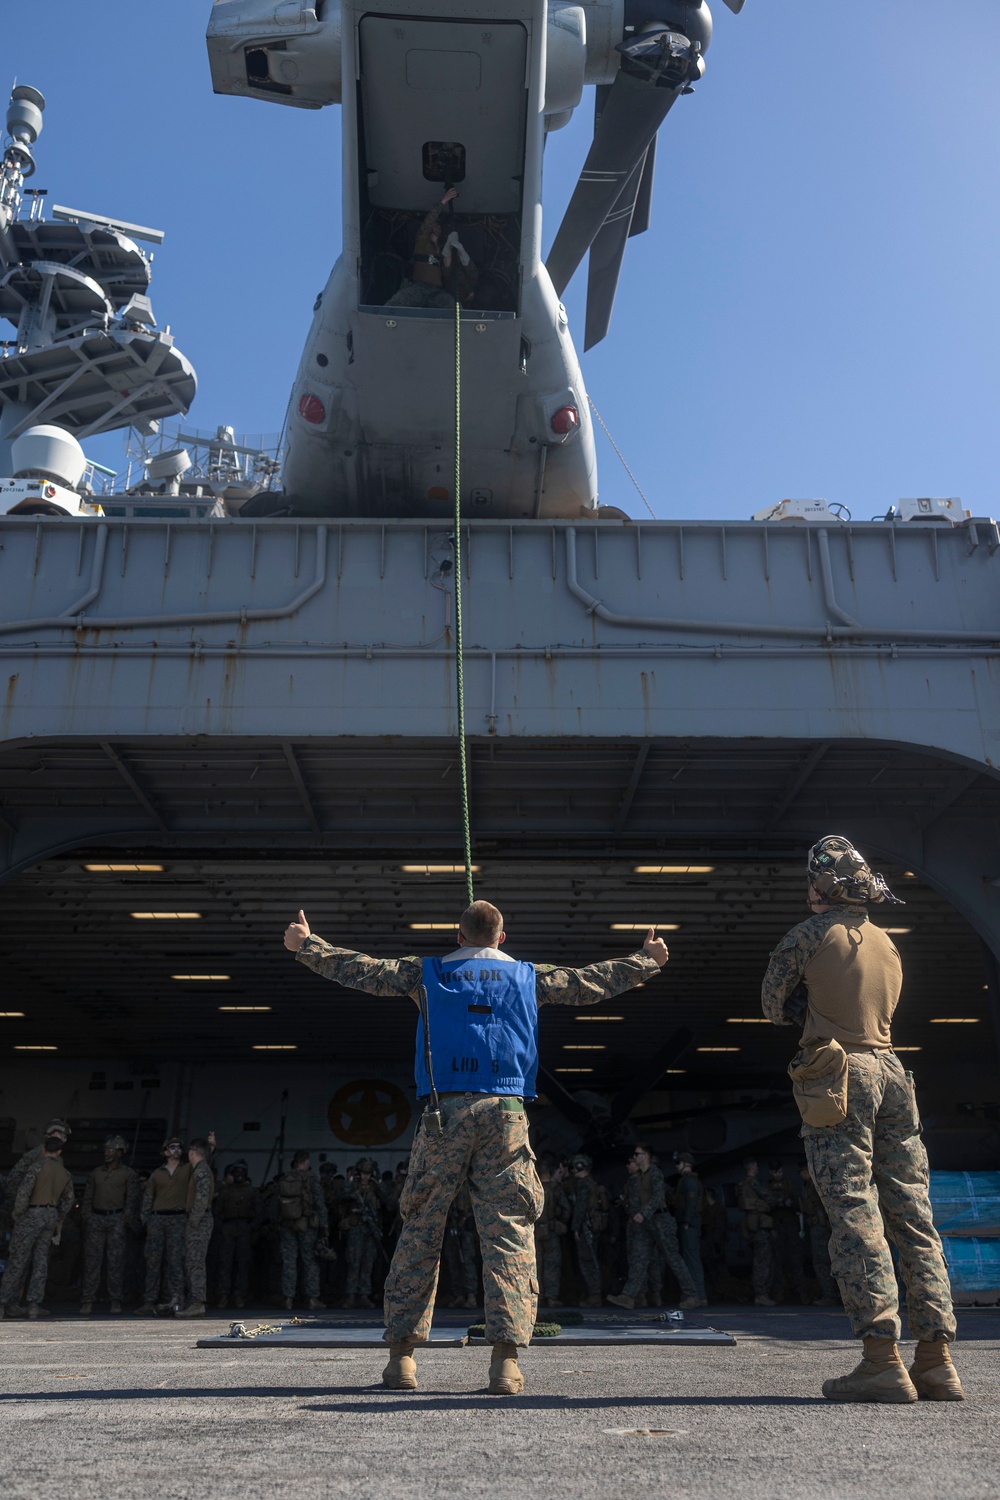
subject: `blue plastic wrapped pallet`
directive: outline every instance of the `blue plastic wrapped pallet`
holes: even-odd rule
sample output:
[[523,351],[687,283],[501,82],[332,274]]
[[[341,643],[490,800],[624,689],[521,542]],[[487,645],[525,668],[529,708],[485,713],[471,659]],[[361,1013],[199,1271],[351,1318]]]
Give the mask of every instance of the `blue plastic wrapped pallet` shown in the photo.
[[1000,1172],[931,1172],[930,1193],[935,1223],[941,1235],[953,1292],[956,1302],[995,1302],[1000,1299]]

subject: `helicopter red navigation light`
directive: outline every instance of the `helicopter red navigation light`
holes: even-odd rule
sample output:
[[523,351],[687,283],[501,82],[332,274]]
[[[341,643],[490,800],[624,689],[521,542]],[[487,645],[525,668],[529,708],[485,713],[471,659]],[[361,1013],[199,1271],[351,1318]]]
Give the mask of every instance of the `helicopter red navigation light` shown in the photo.
[[566,436],[579,427],[579,412],[575,406],[564,406],[556,411],[550,419],[550,425],[553,432],[560,436]]
[[301,397],[298,406],[299,414],[308,422],[314,425],[321,425],[326,419],[326,410],[324,404],[316,395],[308,393]]

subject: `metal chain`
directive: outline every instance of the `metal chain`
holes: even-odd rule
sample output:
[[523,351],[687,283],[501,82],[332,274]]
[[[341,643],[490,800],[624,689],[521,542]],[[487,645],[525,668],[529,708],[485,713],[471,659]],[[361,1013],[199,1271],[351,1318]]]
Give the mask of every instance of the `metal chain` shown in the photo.
[[588,392],[588,400],[595,416],[597,419],[615,452],[653,519],[658,519],[646,496],[620,450],[611,435],[592,398]]
[[465,718],[463,645],[461,518],[461,466],[460,453],[461,431],[461,304],[456,298],[455,305],[455,428],[454,517],[455,615],[455,654],[457,725],[460,784],[467,904],[471,905],[474,900]]

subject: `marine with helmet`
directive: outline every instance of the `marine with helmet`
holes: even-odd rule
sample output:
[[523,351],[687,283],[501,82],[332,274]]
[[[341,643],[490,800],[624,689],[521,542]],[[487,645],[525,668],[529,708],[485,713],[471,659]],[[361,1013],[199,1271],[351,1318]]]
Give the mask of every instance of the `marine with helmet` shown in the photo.
[[124,1282],[128,1228],[139,1229],[140,1188],[138,1175],[124,1160],[127,1149],[126,1140],[120,1135],[112,1135],[105,1140],[103,1148],[104,1162],[89,1174],[83,1195],[82,1212],[84,1247],[80,1315],[86,1317],[91,1315],[98,1292],[103,1265],[113,1314],[121,1313],[124,1296]]
[[18,1192],[25,1176],[32,1167],[43,1160],[45,1156],[44,1140],[60,1138],[65,1148],[72,1133],[69,1124],[62,1118],[54,1117],[45,1125],[43,1133],[43,1142],[23,1153],[8,1174],[4,1186],[3,1202],[0,1208],[0,1228],[10,1226],[14,1206]]
[[[136,1316],[155,1316],[157,1312],[180,1308],[184,1300],[185,1276],[185,1242],[188,1220],[189,1190],[194,1174],[193,1164],[184,1160],[185,1145],[181,1135],[175,1134],[167,1137],[161,1149],[165,1162],[150,1174],[142,1196],[140,1218],[147,1232],[145,1251],[146,1271],[143,1303],[136,1310]],[[209,1161],[216,1145],[214,1133],[209,1132],[203,1143],[208,1149],[206,1157]],[[161,1303],[161,1282],[165,1283],[166,1295]]]
[[[905,1403],[919,1399],[960,1400],[964,1394],[949,1351],[957,1332],[948,1274],[929,1199],[927,1154],[923,1144],[913,1081],[892,1048],[891,1023],[903,987],[901,958],[889,935],[868,919],[869,905],[901,904],[846,836],[827,835],[808,851],[806,896],[811,915],[788,932],[772,953],[761,989],[764,1016],[777,1025],[803,1025],[800,1048],[789,1068],[810,1174],[831,1225],[830,1262],[856,1337],[863,1338],[864,1358],[851,1374],[824,1382],[823,1395],[835,1401]],[[918,1342],[909,1374],[900,1360],[897,1345],[901,1330],[896,1279],[886,1231],[896,1246],[907,1297],[908,1323]]]
[[609,1196],[606,1188],[592,1177],[593,1160],[587,1153],[577,1152],[570,1160],[570,1178],[566,1189],[570,1204],[569,1229],[574,1243],[579,1271],[586,1287],[587,1294],[580,1304],[586,1307],[598,1307],[602,1305],[602,1275],[600,1257],[600,1237],[608,1227],[609,1209]]
[[245,1159],[237,1159],[229,1168],[215,1198],[214,1212],[219,1235],[219,1251],[217,1269],[219,1307],[244,1307],[248,1299],[254,1237],[263,1221],[264,1211],[260,1195],[250,1180],[248,1164]]
[[347,1184],[340,1202],[340,1219],[345,1265],[344,1306],[348,1308],[372,1308],[372,1280],[376,1257],[380,1252],[384,1255],[381,1218],[386,1201],[376,1161],[369,1157],[361,1157],[356,1164],[352,1180]]

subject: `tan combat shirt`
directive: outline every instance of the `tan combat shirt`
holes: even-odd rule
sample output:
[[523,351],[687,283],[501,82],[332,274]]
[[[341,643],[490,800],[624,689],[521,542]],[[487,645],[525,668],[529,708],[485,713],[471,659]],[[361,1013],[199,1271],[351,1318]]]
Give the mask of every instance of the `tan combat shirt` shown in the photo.
[[91,1208],[104,1212],[122,1211],[130,1205],[128,1201],[138,1187],[137,1173],[122,1163],[114,1167],[100,1166],[92,1172],[85,1197],[85,1208]]
[[156,1169],[151,1175],[147,1184],[146,1193],[147,1200],[151,1197],[151,1207],[153,1212],[186,1211],[188,1188],[193,1171],[189,1164],[182,1162],[171,1176],[165,1166]]
[[881,1050],[891,1048],[891,1021],[903,986],[900,953],[884,931],[869,921],[865,911],[838,909],[808,918],[787,933],[772,954],[762,987],[763,1015],[776,1024],[796,1024],[797,1017],[785,1008],[798,984],[803,981],[808,995],[801,1041],[802,1048],[833,1039],[847,1050]]
[[29,1207],[59,1207],[61,1199],[68,1189],[72,1187],[72,1178],[61,1162],[53,1158],[44,1158],[34,1181],[29,1200]]

